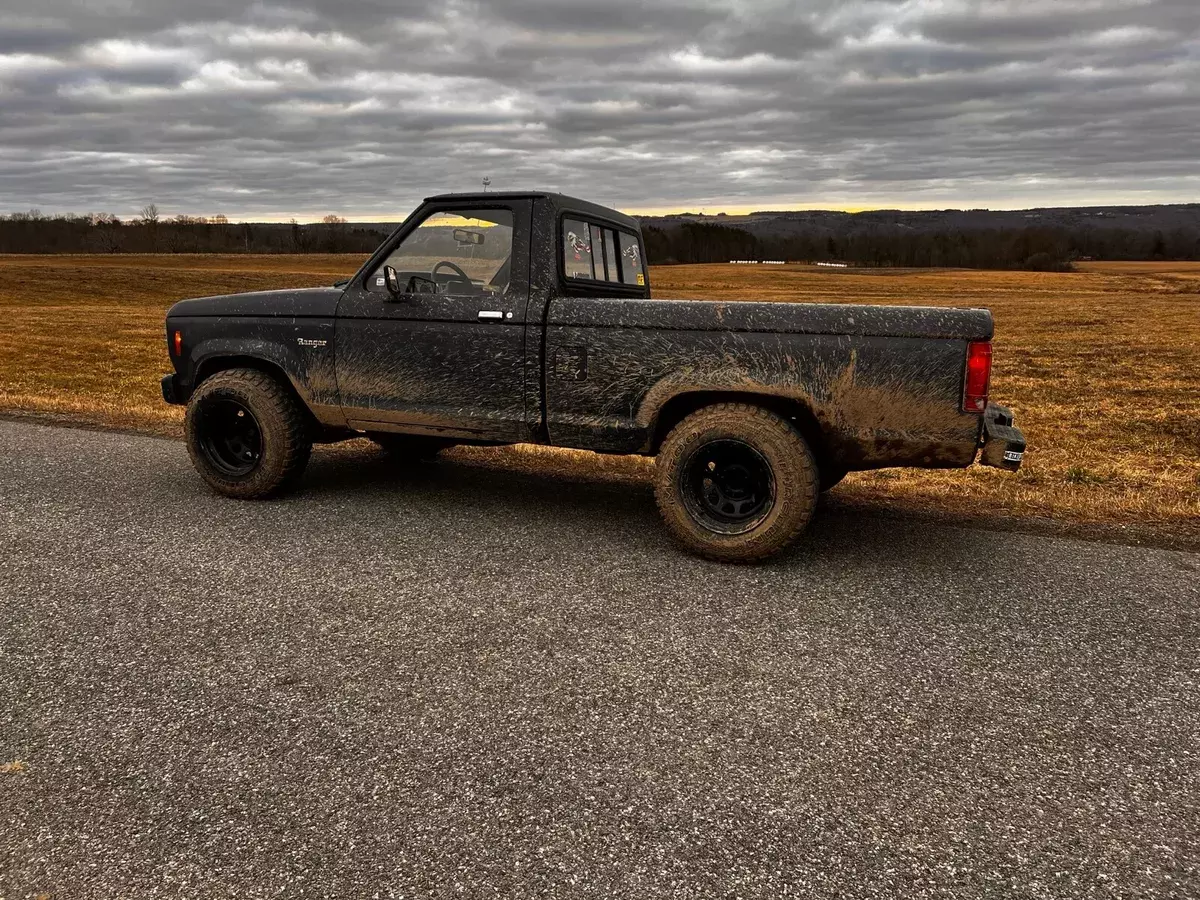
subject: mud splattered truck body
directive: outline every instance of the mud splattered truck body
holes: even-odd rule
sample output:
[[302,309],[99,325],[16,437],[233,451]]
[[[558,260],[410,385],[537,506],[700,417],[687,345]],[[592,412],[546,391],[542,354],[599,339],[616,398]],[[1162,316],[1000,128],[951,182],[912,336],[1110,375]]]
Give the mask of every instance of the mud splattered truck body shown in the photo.
[[399,457],[420,458],[456,443],[495,444],[527,442],[613,453],[656,455],[656,497],[669,530],[688,549],[713,558],[740,562],[764,558],[789,544],[810,519],[818,495],[851,471],[887,467],[957,468],[981,463],[1016,470],[1026,446],[1007,409],[988,403],[993,318],[987,310],[792,303],[653,300],[638,221],[608,208],[552,193],[445,194],[425,200],[350,280],[328,288],[270,291],[180,301],[167,312],[167,343],[174,370],[161,381],[166,402],[187,405],[188,448],[199,474],[216,490],[240,499],[270,496],[296,484],[314,443],[365,435]]

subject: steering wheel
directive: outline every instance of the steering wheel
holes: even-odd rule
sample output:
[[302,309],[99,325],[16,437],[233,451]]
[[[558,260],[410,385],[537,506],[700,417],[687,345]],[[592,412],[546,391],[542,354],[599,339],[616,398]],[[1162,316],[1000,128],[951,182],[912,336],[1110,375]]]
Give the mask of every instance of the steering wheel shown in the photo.
[[432,269],[431,276],[435,282],[438,282],[438,271],[444,267],[451,269],[462,280],[470,284],[472,283],[470,277],[457,265],[451,261],[447,260],[443,260],[436,264]]

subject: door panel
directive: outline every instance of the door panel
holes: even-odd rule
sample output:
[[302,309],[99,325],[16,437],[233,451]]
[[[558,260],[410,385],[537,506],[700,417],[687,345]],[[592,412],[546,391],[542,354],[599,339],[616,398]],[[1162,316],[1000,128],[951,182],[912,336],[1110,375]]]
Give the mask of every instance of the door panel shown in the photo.
[[[512,247],[508,289],[501,295],[457,295],[453,283],[440,288],[452,293],[406,293],[395,297],[379,289],[374,271],[359,273],[348,288],[338,308],[336,343],[338,388],[343,409],[350,425],[363,430],[399,429],[503,441],[526,440],[525,371],[526,310],[528,299],[528,240],[529,200],[502,204],[513,212]],[[398,245],[419,226],[418,222],[395,238]]]

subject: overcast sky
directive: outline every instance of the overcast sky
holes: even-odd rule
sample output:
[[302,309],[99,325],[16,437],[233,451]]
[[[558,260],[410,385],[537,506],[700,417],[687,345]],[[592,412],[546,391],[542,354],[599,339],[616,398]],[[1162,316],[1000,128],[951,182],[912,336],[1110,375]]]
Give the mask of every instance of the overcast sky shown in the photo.
[[494,189],[552,188],[636,211],[692,209],[1030,206],[1200,201],[1200,0],[784,0],[777,2],[638,0],[441,0],[322,0],[254,4],[242,0],[0,0],[0,210],[109,211],[125,216],[154,201],[165,215],[223,213],[232,218],[313,218],[332,211],[357,219],[402,218],[425,194],[476,188],[489,175]]

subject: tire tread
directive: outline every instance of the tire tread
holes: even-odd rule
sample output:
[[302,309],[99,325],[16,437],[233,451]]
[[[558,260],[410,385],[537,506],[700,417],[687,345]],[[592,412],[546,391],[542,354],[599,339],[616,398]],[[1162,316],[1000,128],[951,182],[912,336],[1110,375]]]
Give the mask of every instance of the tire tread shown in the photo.
[[[188,447],[194,466],[207,483],[220,493],[243,499],[264,499],[282,494],[295,486],[310,460],[312,447],[312,431],[308,412],[297,399],[289,387],[282,384],[278,378],[262,370],[250,368],[234,368],[221,371],[207,378],[195,391],[188,407]],[[263,464],[249,480],[234,480],[223,477],[208,465],[197,445],[192,426],[195,404],[204,397],[222,389],[250,395],[251,401],[267,405],[266,413],[275,418],[275,422],[265,421],[256,414],[266,441],[268,428],[274,433],[279,449],[274,453],[264,452]]]
[[[819,474],[811,451],[803,436],[790,422],[765,407],[743,402],[726,402],[705,407],[691,414],[674,427],[662,445],[656,464],[655,497],[661,515],[672,534],[685,548],[706,558],[726,562],[752,563],[761,561],[779,552],[794,541],[810,521],[819,493]],[[773,439],[782,450],[784,467],[780,468],[772,461],[773,476],[776,480],[776,506],[767,519],[768,527],[755,529],[742,535],[721,536],[705,532],[691,519],[678,496],[676,472],[688,443],[707,428],[726,428],[732,434]],[[786,465],[788,458],[797,462],[794,466]]]

